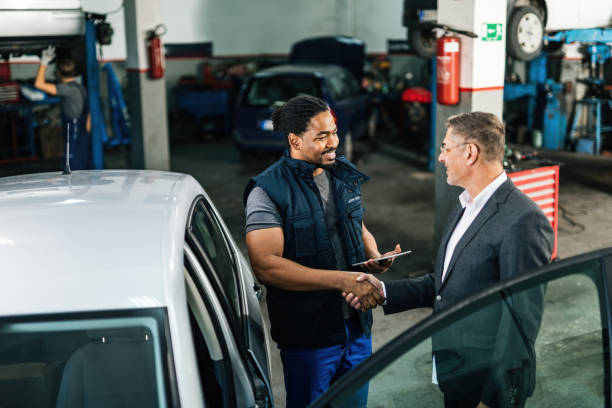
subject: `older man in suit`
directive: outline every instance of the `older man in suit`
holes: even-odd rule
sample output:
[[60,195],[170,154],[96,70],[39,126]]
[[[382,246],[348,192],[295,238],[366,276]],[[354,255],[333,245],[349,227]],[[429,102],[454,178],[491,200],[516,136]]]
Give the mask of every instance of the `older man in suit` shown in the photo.
[[[446,124],[447,130],[438,160],[445,165],[448,184],[463,187],[457,207],[451,215],[438,251],[434,271],[422,277],[382,283],[371,275],[360,275],[359,280],[368,280],[385,295],[384,312],[390,314],[421,307],[432,307],[436,313],[497,282],[508,279],[548,263],[551,257],[553,245],[553,231],[546,217],[535,203],[514,186],[503,170],[504,126],[495,115],[483,112],[471,112],[450,117]],[[518,293],[503,293],[498,301],[456,322],[432,337],[433,359],[433,379],[444,393],[445,407],[522,406],[534,387],[535,356],[533,346],[541,320],[545,287],[541,286]],[[361,307],[359,299],[349,294],[345,297],[355,307]]]

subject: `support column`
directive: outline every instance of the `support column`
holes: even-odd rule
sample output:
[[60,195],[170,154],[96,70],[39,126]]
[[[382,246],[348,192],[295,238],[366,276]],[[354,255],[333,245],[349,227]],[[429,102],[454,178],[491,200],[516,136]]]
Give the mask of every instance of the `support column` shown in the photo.
[[[452,106],[436,104],[436,147],[439,148],[445,135],[446,129],[443,125],[449,116],[465,112],[484,111],[492,113],[502,119],[504,75],[506,56],[505,48],[506,40],[506,0],[438,0],[438,22],[453,28],[470,31],[478,34],[477,39],[459,35],[461,42],[460,85],[460,103]],[[449,214],[457,204],[461,188],[449,186],[446,182],[446,174],[444,166],[437,162],[435,168],[435,219],[434,240],[438,243],[447,223]]]
[[127,73],[128,79],[127,102],[131,125],[130,129],[131,139],[131,168],[143,169],[170,170],[165,79],[150,79],[147,74],[149,67],[147,49],[147,32],[154,29],[161,21],[161,5],[160,0],[124,0],[124,7],[127,53]]

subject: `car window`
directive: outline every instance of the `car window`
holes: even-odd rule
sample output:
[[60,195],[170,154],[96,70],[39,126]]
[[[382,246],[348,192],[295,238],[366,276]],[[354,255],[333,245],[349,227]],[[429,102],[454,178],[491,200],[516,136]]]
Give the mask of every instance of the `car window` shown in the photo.
[[255,396],[254,383],[256,379],[251,366],[245,359],[249,351],[244,349],[244,339],[238,327],[239,319],[227,317],[227,306],[218,295],[218,288],[188,243],[184,246],[185,278],[187,299],[193,338],[205,399],[213,406],[255,406]]
[[0,326],[0,407],[28,407],[129,406],[165,407],[171,405],[168,400],[169,394],[166,384],[174,376],[167,373],[168,354],[165,336],[164,312],[160,309],[141,311],[54,315],[47,315],[43,317],[4,319]]
[[359,92],[359,86],[357,82],[353,76],[347,71],[344,70],[329,76],[327,79],[330,91],[334,100],[338,101],[341,100],[356,96]]
[[228,356],[227,348],[223,342],[224,337],[218,321],[210,306],[207,306],[201,294],[206,293],[202,287],[198,288],[198,279],[194,277],[195,273],[188,260],[186,262],[187,268],[184,272],[192,339],[194,344],[201,385],[205,400],[206,406],[230,406],[235,404],[231,365]]
[[349,97],[353,97],[359,94],[361,90],[359,85],[357,81],[353,75],[347,71],[343,73],[343,79],[345,83],[348,90]]
[[189,230],[197,244],[198,250],[202,251],[210,263],[211,271],[220,285],[220,295],[227,300],[231,308],[231,312],[236,319],[240,314],[240,293],[235,262],[227,240],[220,223],[211,208],[207,207],[203,199],[198,201],[193,210],[189,226]]
[[606,406],[607,374],[609,370],[605,298],[603,286],[601,259],[593,259],[578,263],[569,263],[567,267],[553,268],[550,272],[496,291],[488,295],[483,294],[457,310],[432,316],[396,338],[367,361],[350,376],[342,380],[313,406],[339,406],[350,397],[351,392],[370,380],[368,405],[390,407],[428,407],[444,405],[444,392],[464,397],[471,396],[495,406],[519,406],[526,399],[525,407],[549,407]]
[[345,82],[341,76],[337,74],[327,77],[327,81],[329,89],[333,99],[337,101],[343,100],[349,96],[349,91],[346,86]]
[[279,101],[285,102],[293,97],[305,94],[314,96],[321,97],[320,82],[317,77],[310,75],[272,75],[263,77],[256,77],[252,79],[244,97],[244,104],[248,106],[261,107],[267,107]]

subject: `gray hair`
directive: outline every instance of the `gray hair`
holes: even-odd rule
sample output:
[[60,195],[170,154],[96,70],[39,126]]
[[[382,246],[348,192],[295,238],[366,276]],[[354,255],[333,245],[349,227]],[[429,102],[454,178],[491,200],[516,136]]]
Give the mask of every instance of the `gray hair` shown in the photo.
[[486,112],[477,111],[471,112],[463,113],[449,117],[446,121],[445,126],[450,129],[452,136],[460,136],[464,138],[466,142],[474,142],[479,148],[481,153],[486,161],[502,161],[504,152],[505,142],[505,128],[503,123],[496,115]]

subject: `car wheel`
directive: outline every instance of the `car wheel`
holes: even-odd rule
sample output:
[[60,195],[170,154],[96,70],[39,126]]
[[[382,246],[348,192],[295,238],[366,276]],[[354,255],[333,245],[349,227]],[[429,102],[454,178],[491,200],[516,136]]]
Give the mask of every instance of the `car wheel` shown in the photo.
[[352,161],[354,158],[355,153],[353,136],[351,131],[349,131],[345,134],[344,139],[344,146],[343,144],[344,155],[348,160]]
[[437,39],[435,31],[428,27],[417,27],[413,26],[408,28],[408,39],[411,50],[417,55],[426,58],[432,58],[436,56],[437,48]]
[[507,43],[508,53],[515,58],[524,61],[530,61],[539,55],[542,49],[543,44],[544,26],[543,19],[540,11],[532,6],[525,6],[514,9],[508,23],[507,38]]

